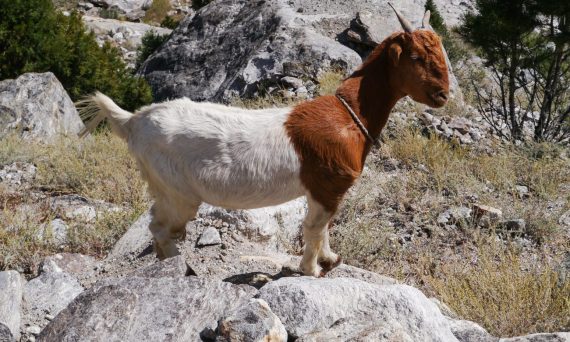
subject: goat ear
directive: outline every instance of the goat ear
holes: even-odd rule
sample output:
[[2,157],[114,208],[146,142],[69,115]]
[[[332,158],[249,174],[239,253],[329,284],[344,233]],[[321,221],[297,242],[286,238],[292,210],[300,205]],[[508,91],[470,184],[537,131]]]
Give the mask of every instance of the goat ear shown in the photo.
[[399,63],[400,56],[402,52],[402,49],[400,45],[398,44],[392,44],[389,49],[389,55],[393,66],[397,66]]

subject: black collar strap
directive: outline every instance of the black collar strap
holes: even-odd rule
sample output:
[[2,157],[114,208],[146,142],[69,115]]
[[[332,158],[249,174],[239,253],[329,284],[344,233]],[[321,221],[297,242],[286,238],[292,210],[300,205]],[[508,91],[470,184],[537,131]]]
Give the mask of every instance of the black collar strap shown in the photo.
[[356,114],[349,105],[341,96],[337,94],[336,96],[339,100],[345,107],[347,109],[353,120],[366,138],[374,145],[372,146],[378,147],[380,144],[379,139],[376,139],[371,136],[368,131],[364,126],[363,124]]

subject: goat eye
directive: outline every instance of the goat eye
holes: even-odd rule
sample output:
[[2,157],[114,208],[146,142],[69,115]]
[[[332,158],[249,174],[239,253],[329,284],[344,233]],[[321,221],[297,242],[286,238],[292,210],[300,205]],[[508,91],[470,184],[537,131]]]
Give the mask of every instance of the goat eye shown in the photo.
[[412,60],[416,61],[420,61],[421,59],[419,56],[419,55],[412,54],[411,57]]

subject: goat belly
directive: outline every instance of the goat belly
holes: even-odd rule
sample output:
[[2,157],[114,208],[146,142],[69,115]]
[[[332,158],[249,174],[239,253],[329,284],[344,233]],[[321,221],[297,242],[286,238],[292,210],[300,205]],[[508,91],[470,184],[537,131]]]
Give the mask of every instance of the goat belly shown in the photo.
[[232,209],[248,209],[280,204],[306,194],[300,180],[300,160],[284,129],[284,122],[290,109],[274,109],[250,111],[208,103],[204,104],[188,101],[192,106],[178,105],[177,101],[166,102],[167,107],[150,108],[138,115],[131,128],[132,134],[129,140],[129,147],[137,159],[152,191],[174,193],[193,202],[201,202]]

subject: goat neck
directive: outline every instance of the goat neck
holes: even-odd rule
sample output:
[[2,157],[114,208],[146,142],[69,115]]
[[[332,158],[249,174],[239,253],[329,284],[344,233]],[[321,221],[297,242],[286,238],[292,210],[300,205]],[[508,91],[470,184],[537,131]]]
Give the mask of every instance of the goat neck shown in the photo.
[[370,55],[361,67],[345,80],[337,90],[337,94],[344,98],[360,119],[373,138],[377,138],[388,119],[390,112],[400,98],[406,95],[393,86],[391,71],[393,67],[390,62],[386,46],[390,46],[392,39],[389,38],[377,47]]

